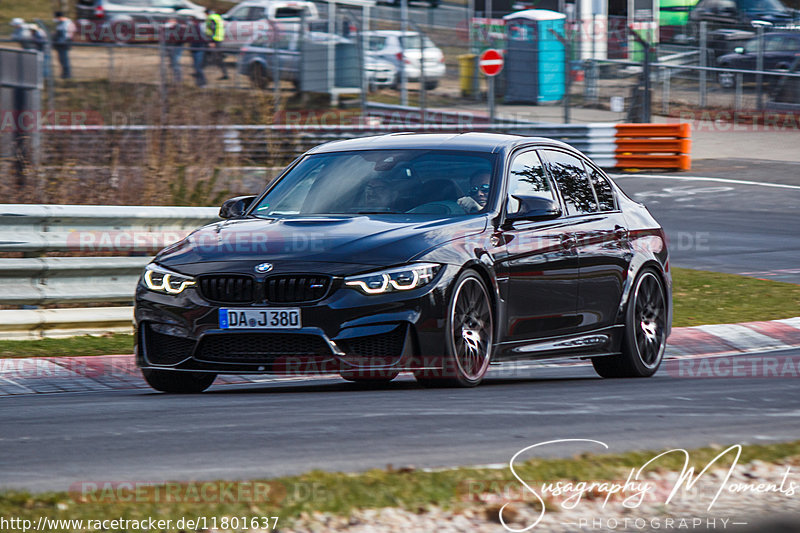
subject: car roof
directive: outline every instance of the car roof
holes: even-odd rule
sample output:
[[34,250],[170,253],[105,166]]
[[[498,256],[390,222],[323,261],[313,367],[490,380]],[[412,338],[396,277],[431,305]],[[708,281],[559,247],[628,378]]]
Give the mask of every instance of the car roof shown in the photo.
[[426,149],[466,151],[496,153],[502,150],[510,150],[522,145],[537,144],[545,144],[573,150],[569,145],[556,140],[540,137],[528,137],[516,135],[477,132],[457,133],[423,133],[403,132],[330,142],[311,149],[307,153],[312,154],[364,150],[397,149]]
[[280,6],[284,6],[288,4],[304,6],[314,2],[307,0],[243,0],[230,8],[229,11],[236,7],[243,5],[246,6],[269,7],[271,5],[277,4]]
[[408,31],[404,32],[400,30],[372,30],[364,32],[365,35],[384,36],[400,36],[404,35],[409,36],[415,36],[420,34],[414,31]]

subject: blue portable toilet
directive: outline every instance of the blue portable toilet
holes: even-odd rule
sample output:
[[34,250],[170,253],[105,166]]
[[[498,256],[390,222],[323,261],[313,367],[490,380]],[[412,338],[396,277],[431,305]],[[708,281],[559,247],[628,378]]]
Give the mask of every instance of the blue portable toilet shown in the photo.
[[554,36],[552,31],[563,37],[565,33],[565,15],[554,11],[538,9],[530,9],[505,15],[506,35],[505,74],[506,80],[505,103],[535,104],[556,102],[562,99],[565,93],[565,46]]

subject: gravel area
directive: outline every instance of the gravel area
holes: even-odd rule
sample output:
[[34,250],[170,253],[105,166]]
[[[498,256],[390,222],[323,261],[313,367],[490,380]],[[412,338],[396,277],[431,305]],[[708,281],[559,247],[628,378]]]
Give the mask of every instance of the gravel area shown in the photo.
[[[540,523],[530,528],[540,514],[533,495],[520,500],[520,483],[496,488],[490,493],[464,495],[464,502],[455,509],[430,508],[416,512],[395,508],[358,510],[345,518],[322,513],[304,514],[288,528],[280,531],[307,532],[346,531],[354,533],[381,533],[385,532],[426,533],[469,532],[474,533],[507,531],[499,521],[499,510],[511,499],[503,514],[509,530],[546,532],[605,531],[633,532],[672,531],[800,532],[800,469],[796,463],[785,462],[777,464],[755,462],[738,466],[726,482],[727,469],[712,469],[689,491],[679,491],[668,506],[664,502],[680,476],[675,472],[648,473],[644,479],[652,489],[637,508],[626,508],[622,501],[627,499],[629,506],[640,500],[635,490],[616,494],[605,500],[609,490],[598,487],[583,492],[581,500],[569,499],[570,494],[547,498],[546,512]],[[709,512],[708,506],[714,495],[724,483],[724,488]],[[543,494],[541,482],[529,482],[530,486],[539,494]],[[615,481],[624,485],[625,479]]]

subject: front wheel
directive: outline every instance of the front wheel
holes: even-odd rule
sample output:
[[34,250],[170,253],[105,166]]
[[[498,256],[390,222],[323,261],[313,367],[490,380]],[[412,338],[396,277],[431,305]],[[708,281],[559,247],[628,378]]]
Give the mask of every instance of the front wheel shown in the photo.
[[448,386],[471,387],[480,384],[488,370],[492,354],[494,324],[492,306],[488,291],[482,279],[473,271],[465,271],[456,280],[448,308],[445,352],[440,369],[415,372],[415,379],[424,386]]
[[592,361],[594,368],[599,375],[606,378],[625,377],[650,377],[657,371],[662,361],[666,345],[666,337],[668,312],[664,287],[658,275],[653,270],[644,270],[635,281],[626,312],[625,331],[622,344],[622,354],[615,356],[595,358]]
[[142,373],[145,380],[153,389],[167,393],[183,394],[200,393],[207,389],[214,381],[216,377],[215,373],[196,372],[165,370],[142,369]]

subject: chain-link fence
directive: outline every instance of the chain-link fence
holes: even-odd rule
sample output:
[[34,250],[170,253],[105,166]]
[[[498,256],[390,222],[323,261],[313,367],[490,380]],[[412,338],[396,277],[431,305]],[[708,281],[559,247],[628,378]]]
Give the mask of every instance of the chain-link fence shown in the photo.
[[[140,43],[75,41],[69,50],[71,81],[62,81],[57,51],[45,45],[41,53],[45,83],[42,124],[32,126],[42,133],[40,163],[61,180],[91,175],[115,183],[128,172],[144,184],[151,175],[160,184],[178,169],[281,165],[285,157],[271,161],[262,136],[225,138],[212,129],[220,126],[281,124],[335,127],[346,125],[457,123],[467,130],[471,124],[488,122],[487,78],[478,72],[477,55],[490,46],[504,51],[505,67],[495,81],[498,122],[509,120],[547,122],[645,120],[644,105],[654,114],[701,117],[707,110],[714,121],[738,112],[794,112],[800,104],[800,82],[797,72],[800,33],[790,28],[715,29],[703,24],[674,33],[669,44],[653,44],[648,54],[635,35],[652,44],[658,38],[654,28],[641,24],[631,31],[626,18],[593,16],[572,20],[561,14],[547,19],[469,17],[467,10],[452,10],[446,20],[436,11],[424,6],[408,8],[407,14],[391,18],[372,16],[364,9],[340,7],[335,17],[289,25],[270,25],[243,47],[210,47],[190,39],[161,34]],[[205,125],[209,131],[174,131],[167,135],[136,135],[120,130],[98,130],[89,135],[71,136],[51,126]],[[2,161],[26,172],[38,172],[33,161]],[[370,117],[371,102],[391,106]],[[291,138],[281,140],[291,150]]]

